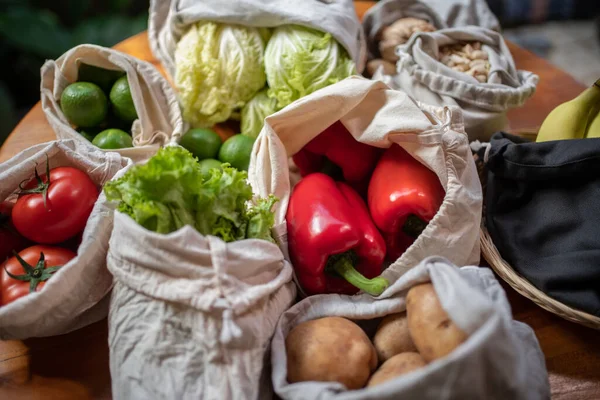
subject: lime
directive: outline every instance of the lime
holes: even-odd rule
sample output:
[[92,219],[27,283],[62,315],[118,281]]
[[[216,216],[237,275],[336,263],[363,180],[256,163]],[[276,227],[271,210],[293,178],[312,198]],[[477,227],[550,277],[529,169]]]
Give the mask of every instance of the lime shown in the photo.
[[92,142],[96,146],[102,149],[117,149],[133,147],[132,137],[124,131],[119,129],[106,129],[96,135]]
[[199,163],[202,176],[206,178],[210,176],[210,170],[215,168],[220,169],[222,168],[222,162],[218,160],[210,158],[206,158],[208,159],[201,160]]
[[61,96],[61,109],[69,121],[73,124],[79,127],[92,127],[101,123],[106,116],[108,109],[108,105],[106,97],[100,87],[92,83],[86,82],[76,82],[66,87]]
[[222,143],[220,136],[217,133],[210,129],[202,128],[193,128],[186,132],[178,143],[189,151],[200,160],[211,158],[216,158]]
[[108,93],[116,80],[125,74],[123,71],[111,70],[83,63],[81,63],[78,70],[78,82],[90,82],[96,84],[104,91]]
[[236,134],[224,142],[219,151],[218,158],[221,162],[231,164],[231,166],[239,170],[248,170],[254,139],[248,136],[240,134]]
[[89,141],[92,142],[96,135],[96,134],[89,130],[83,130],[83,129],[78,131],[79,134]]
[[112,87],[109,96],[115,114],[121,119],[128,122],[133,122],[138,116],[133,101],[128,81],[127,76],[123,76],[116,81]]

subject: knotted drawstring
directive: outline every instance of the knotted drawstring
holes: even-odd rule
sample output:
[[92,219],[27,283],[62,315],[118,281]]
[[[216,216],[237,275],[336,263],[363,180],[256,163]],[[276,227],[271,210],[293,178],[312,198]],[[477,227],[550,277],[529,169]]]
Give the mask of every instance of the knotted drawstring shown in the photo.
[[235,323],[233,320],[233,315],[231,309],[225,309],[222,314],[222,326],[220,335],[219,339],[222,344],[229,344],[235,339],[241,338],[243,332],[241,330]]
[[488,161],[489,155],[491,148],[491,144],[488,142],[480,142],[479,140],[475,140],[475,141],[470,143],[470,147],[472,151],[476,153],[480,153],[480,151],[483,147],[485,149],[484,152],[482,159],[483,163],[487,163]]

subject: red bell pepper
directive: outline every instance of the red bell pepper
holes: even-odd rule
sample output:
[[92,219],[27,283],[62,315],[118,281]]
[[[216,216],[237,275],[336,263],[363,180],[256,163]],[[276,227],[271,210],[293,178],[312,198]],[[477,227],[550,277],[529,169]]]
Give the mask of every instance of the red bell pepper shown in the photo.
[[320,173],[314,173],[303,178],[295,187],[290,199],[286,216],[288,233],[289,252],[299,283],[307,294],[335,293],[346,294],[354,294],[360,289],[373,295],[380,295],[388,285],[386,278],[378,277],[385,255],[385,242],[369,216],[367,206],[357,193],[345,183],[335,181],[327,175]]
[[401,256],[422,232],[438,211],[444,199],[445,192],[436,174],[413,157],[399,145],[394,144],[383,154],[376,167],[370,181],[368,192],[368,201],[370,213],[375,224],[382,232],[387,245],[387,258],[394,261]]
[[303,149],[292,157],[294,162],[298,167],[302,177],[315,172],[322,172],[330,174],[328,170],[330,166],[327,162],[328,160],[340,169],[343,179],[356,189],[366,192],[369,177],[374,168],[381,153],[381,149],[356,141],[350,133],[341,122],[337,121],[305,145]]

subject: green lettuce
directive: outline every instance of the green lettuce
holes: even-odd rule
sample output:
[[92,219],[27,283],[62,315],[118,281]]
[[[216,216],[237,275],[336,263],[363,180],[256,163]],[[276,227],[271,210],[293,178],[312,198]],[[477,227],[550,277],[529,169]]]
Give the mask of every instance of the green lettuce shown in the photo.
[[277,105],[277,99],[268,97],[267,92],[267,87],[256,94],[243,108],[241,114],[241,133],[251,137],[256,138],[260,132],[263,126],[265,118],[278,110]]
[[175,85],[179,93],[184,119],[195,127],[207,127],[229,119],[233,111],[242,107],[259,90],[265,85],[266,80],[263,62],[267,30],[255,28],[204,21],[192,25],[179,41],[175,51]]
[[328,33],[324,33],[314,29],[296,25],[285,25],[276,28],[266,47],[264,61],[269,89],[268,93],[269,97],[276,98],[278,107],[283,108],[292,102],[317,90],[344,79],[356,73],[355,65],[344,48]]
[[250,238],[256,238],[274,242],[270,232],[274,222],[273,206],[278,199],[272,196],[252,202],[252,191],[247,179],[247,173],[236,169],[224,163],[221,169],[215,168],[203,175],[197,160],[189,151],[177,146],[162,149],[146,163],[134,166],[118,179],[105,184],[104,190],[108,201],[118,201],[118,210],[128,215],[138,223],[147,229],[164,234],[172,232],[186,225],[191,225],[202,234],[216,236],[227,242]]

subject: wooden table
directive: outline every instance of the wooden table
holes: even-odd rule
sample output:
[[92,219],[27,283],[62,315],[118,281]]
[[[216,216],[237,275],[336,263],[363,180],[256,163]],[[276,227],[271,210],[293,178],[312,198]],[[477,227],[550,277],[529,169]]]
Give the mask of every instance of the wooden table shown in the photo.
[[[0,399],[22,398],[37,399],[111,399],[110,378],[108,364],[107,324],[105,320],[66,335],[22,341],[0,341]],[[534,330],[546,357],[553,397],[557,399],[600,399],[600,332],[571,323],[543,310],[504,284],[516,319],[530,325]],[[565,73],[527,51],[508,43],[518,68],[533,71],[541,77],[536,93],[523,108],[509,111],[509,116],[512,132],[531,131],[535,132],[549,111],[559,104],[577,95],[584,87]],[[34,144],[55,139],[38,103],[18,125],[0,150],[0,163],[18,152]],[[148,46],[146,33],[142,33],[114,46],[118,49],[150,62],[162,69],[152,55]],[[357,12],[360,17],[373,3],[369,1],[356,1]]]

